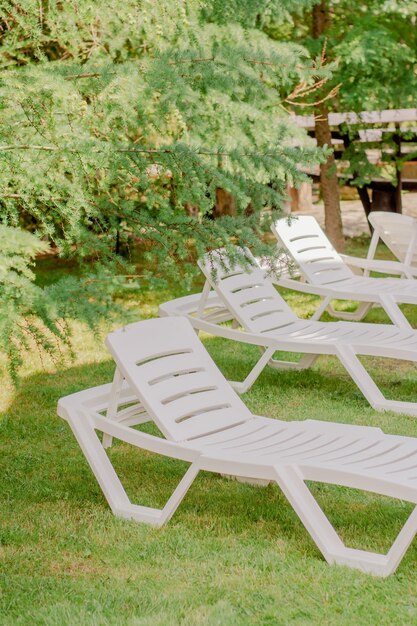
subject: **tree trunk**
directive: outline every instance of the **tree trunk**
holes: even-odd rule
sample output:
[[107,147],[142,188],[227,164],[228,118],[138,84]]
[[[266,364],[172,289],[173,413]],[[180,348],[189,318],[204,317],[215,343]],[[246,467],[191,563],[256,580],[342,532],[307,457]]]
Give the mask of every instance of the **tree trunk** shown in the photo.
[[[320,182],[325,211],[325,229],[328,236],[337,250],[343,252],[345,244],[342,225],[338,182],[336,164],[334,153],[332,153],[324,164],[320,165]],[[322,103],[315,108],[315,135],[318,146],[322,147],[326,145],[330,148],[332,145],[331,130],[329,125],[328,110],[325,104]],[[326,31],[329,26],[330,21],[330,17],[326,0],[321,0],[321,2],[313,7],[313,11],[312,30],[314,38],[319,39]]]
[[394,135],[393,139],[396,146],[396,183],[395,210],[398,213],[402,213],[402,173],[399,165],[399,161],[402,155],[401,152],[401,144],[400,125],[396,123],[396,128],[398,132]]
[[216,202],[213,213],[214,218],[225,216],[236,216],[237,212],[236,205],[236,201],[234,197],[227,191],[221,188],[216,188]]

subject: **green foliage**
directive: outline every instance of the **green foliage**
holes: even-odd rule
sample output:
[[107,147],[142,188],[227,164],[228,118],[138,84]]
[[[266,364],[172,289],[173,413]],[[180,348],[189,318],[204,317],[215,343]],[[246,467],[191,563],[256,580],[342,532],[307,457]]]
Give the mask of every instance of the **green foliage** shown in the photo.
[[0,224],[0,239],[1,243],[0,250],[0,279],[4,282],[9,272],[19,275],[31,280],[35,277],[33,273],[28,266],[38,253],[47,252],[48,246],[46,243],[41,241],[31,234],[23,231],[21,229],[9,228]]
[[57,281],[43,289],[35,283],[35,275],[32,268],[35,256],[48,250],[49,246],[32,234],[17,228],[0,225],[0,351],[8,356],[8,368],[13,380],[17,381],[17,373],[23,362],[25,352],[37,348],[41,357],[44,352],[54,360],[61,354],[61,346],[66,346],[71,353],[71,329],[67,319],[76,318],[83,321],[91,328],[95,328],[99,319],[115,308],[109,297],[109,287],[104,291],[100,285],[100,276],[90,277],[80,281],[73,277],[67,277]]
[[[417,88],[417,35],[415,25],[417,3],[409,0],[395,0],[383,2],[373,1],[367,4],[351,2],[332,3],[332,22],[328,35],[328,42],[330,53],[337,61],[337,67],[332,80],[342,84],[334,106],[340,111],[367,111],[416,107],[415,95]],[[395,183],[396,175],[397,148],[390,134],[385,133],[382,144],[361,144],[355,141],[345,156],[350,163],[347,173],[352,173],[355,177],[354,184],[360,186],[370,182],[373,178],[382,176]],[[365,149],[382,148],[381,164],[377,167],[369,161]],[[347,133],[353,140],[357,139],[357,127],[347,127]],[[394,127],[391,132],[397,132]]]
[[[288,179],[303,180],[299,167],[319,158],[311,149],[291,147],[300,132],[292,128],[279,103],[299,80],[315,80],[301,46],[275,43],[254,27],[250,32],[250,44],[246,44],[248,33],[237,23],[212,24],[203,20],[198,2],[178,2],[167,8],[151,2],[112,3],[100,13],[99,26],[91,3],[78,3],[76,37],[72,38],[74,5],[50,2],[39,18],[39,3],[30,3],[22,20],[5,31],[4,63],[9,67],[3,82],[1,144],[2,174],[0,192],[3,219],[11,224],[30,223],[64,253],[84,258],[93,254],[104,260],[113,257],[116,231],[122,239],[139,237],[150,242],[160,264],[172,267],[171,257],[184,257],[184,242],[193,237],[198,251],[223,244],[239,229],[228,220],[214,224],[210,218],[218,188],[225,189],[235,197],[243,240],[260,221],[259,210],[265,206],[280,208]],[[19,45],[22,29],[29,32],[32,47]],[[248,222],[245,211],[249,203],[259,218]],[[63,52],[58,61],[50,61],[52,48]],[[60,31],[67,10],[70,17]]]
[[[417,76],[417,31],[416,26],[417,4],[416,0],[371,0],[365,3],[353,0],[325,0],[330,18],[323,36],[317,39],[312,37],[312,12],[305,12],[302,18],[294,12],[291,21],[281,24],[279,18],[266,26],[271,37],[303,44],[315,59],[325,50],[326,61],[331,63],[332,75],[322,90],[311,95],[311,101],[326,97],[333,88],[339,87],[337,95],[326,102],[330,111],[347,112],[377,111],[388,109],[415,108],[416,104]],[[353,185],[364,186],[377,176],[393,180],[396,176],[396,165],[402,166],[393,141],[393,134],[385,133],[382,142],[358,143],[358,128],[366,128],[366,123],[358,125],[344,125],[342,131],[352,143],[342,159],[350,164],[345,174],[354,176]],[[377,166],[370,162],[365,149],[382,149],[382,153],[381,165]],[[406,128],[402,132],[405,139],[408,132]],[[392,124],[392,133],[399,132]],[[306,108],[305,112],[310,113],[312,108]]]
[[246,0],[243,2],[240,0],[230,0],[227,2],[220,0],[212,0],[211,2],[207,2],[203,14],[208,19],[221,24],[225,22],[237,22],[247,27],[260,27],[265,30],[272,24],[283,24],[291,22],[292,14],[301,14],[303,10],[310,8],[317,1],[315,0],[278,0]]
[[[243,3],[238,12],[234,1],[221,3],[225,10],[222,17],[217,1],[192,0],[158,3],[151,0],[114,0],[108,3],[80,0],[70,3],[2,0],[0,66],[3,70],[0,91],[0,220],[9,226],[26,228],[47,239],[59,255],[74,259],[84,272],[107,271],[108,275],[136,274],[131,251],[138,244],[148,263],[146,280],[182,280],[185,288],[194,276],[196,256],[212,248],[230,245],[231,238],[264,252],[260,237],[274,213],[280,210],[289,180],[297,184],[306,178],[300,169],[318,161],[323,156],[306,142],[304,133],[292,125],[282,103],[299,82],[313,84],[321,74],[312,67],[305,49],[297,44],[275,42],[264,33],[259,13],[301,7],[295,0]],[[220,189],[234,197],[235,207],[231,214],[215,220],[212,213]],[[104,296],[112,290],[112,280],[101,284]]]
[[329,38],[335,44],[332,53],[338,60],[338,70],[335,75],[335,79],[342,83],[339,99],[339,108],[356,111],[414,107],[417,84],[417,37],[415,22],[417,3],[409,0],[400,0],[393,2],[373,2],[364,4],[343,2],[335,7]]
[[417,11],[417,2],[413,0],[371,0],[365,3],[359,1],[337,0],[325,0],[331,17],[324,35],[316,40],[311,36],[311,15],[305,13],[302,19],[293,13],[291,28],[285,25],[282,31],[278,31],[278,36],[282,41],[285,37],[303,43],[314,57],[320,54],[325,43],[327,59],[336,63],[333,73],[333,79],[326,84],[326,89],[341,83],[341,88],[337,97],[332,101],[333,109],[340,111],[369,111],[393,108],[415,107],[415,93],[417,85],[417,34],[415,26]]

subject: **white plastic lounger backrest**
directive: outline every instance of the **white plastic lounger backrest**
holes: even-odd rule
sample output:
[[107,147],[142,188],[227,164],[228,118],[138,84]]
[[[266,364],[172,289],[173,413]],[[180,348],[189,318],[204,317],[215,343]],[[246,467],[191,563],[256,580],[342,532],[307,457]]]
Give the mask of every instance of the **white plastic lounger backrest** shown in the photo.
[[305,277],[311,283],[321,285],[336,283],[353,277],[353,273],[333,247],[315,218],[311,216],[299,216],[291,219],[285,218],[276,221],[272,226],[272,230],[276,236],[288,250],[291,255]]
[[116,362],[117,366],[143,405],[167,439],[178,441],[190,440],[208,433],[224,429],[252,419],[252,415],[219,370],[196,335],[189,321],[181,317],[167,317],[134,323],[109,334],[106,339],[106,344]]
[[372,240],[368,253],[368,258],[373,258],[377,247],[379,237],[395,255],[400,261],[409,265],[417,265],[417,222],[413,217],[400,214],[382,211],[372,211],[369,215],[368,219],[374,229]]
[[[244,253],[252,262],[252,266],[243,267],[238,265],[231,269],[226,269],[220,260],[225,259],[225,251],[221,249],[209,253],[199,260],[199,265],[211,285],[222,299],[234,316],[245,329],[251,332],[262,333],[270,332],[294,322],[298,319],[296,315],[277,291],[270,280],[266,277],[264,272],[258,265],[256,260],[248,249],[244,249]],[[216,269],[216,277],[213,276],[213,269]]]

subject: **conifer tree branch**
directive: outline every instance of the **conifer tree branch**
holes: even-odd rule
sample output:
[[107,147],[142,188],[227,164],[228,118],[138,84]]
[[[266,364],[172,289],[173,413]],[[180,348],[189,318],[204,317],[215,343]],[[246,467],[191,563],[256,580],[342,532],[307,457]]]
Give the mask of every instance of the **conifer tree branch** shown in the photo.
[[211,56],[212,57],[200,58],[183,59],[175,61],[172,60],[168,61],[169,66],[170,65],[177,65],[181,64],[192,63],[213,62],[216,60],[215,57]]
[[[88,73],[74,74],[70,74],[65,76],[65,80],[75,80],[85,78],[96,78],[100,77],[104,75],[104,72],[90,72]],[[110,72],[107,74],[112,75],[116,74],[114,73],[116,72]]]
[[[229,152],[223,151],[195,150],[189,147],[190,153],[203,156],[222,156],[233,157],[237,156],[252,157],[276,157],[280,152],[259,152],[237,151]],[[54,152],[67,152],[79,154],[79,149],[68,147],[36,145],[37,144],[21,144],[19,145],[0,145],[0,151],[19,150],[28,150]],[[112,152],[123,153],[163,154],[172,154],[178,156],[180,150],[169,149],[137,148],[114,148]],[[100,148],[96,146],[90,150],[93,152],[98,152],[108,149],[107,144],[106,147]],[[190,154],[185,151],[184,154]]]
[[[196,258],[213,248],[225,247],[233,255],[232,242],[249,246],[257,254],[268,252],[260,236],[284,201],[287,180],[300,181],[307,179],[301,170],[321,160],[317,148],[293,147],[300,134],[287,115],[270,109],[278,99],[293,91],[297,82],[315,83],[329,72],[315,65],[300,45],[275,41],[257,19],[244,20],[222,13],[217,27],[199,1],[187,3],[177,0],[166,3],[119,0],[100,4],[99,17],[92,14],[90,0],[54,4],[6,0],[6,18],[0,26],[2,41],[2,122],[0,126],[0,155],[3,173],[0,188],[0,222],[21,225],[23,229],[3,226],[0,250],[0,285],[7,297],[0,299],[0,316],[5,322],[0,331],[0,351],[8,354],[10,371],[14,377],[26,352],[38,341],[45,354],[56,353],[55,344],[70,348],[71,318],[94,326],[111,312],[120,311],[114,299],[127,284],[134,288],[137,279],[161,284],[180,279],[185,291],[189,287],[196,270]],[[35,282],[32,262],[48,240],[52,252],[69,260],[77,270],[43,288]],[[136,268],[129,246],[138,246],[150,262],[142,269]],[[252,13],[257,2],[237,2],[244,15]],[[219,191],[231,197],[230,208],[220,206]],[[280,6],[297,5],[301,0],[273,0]],[[24,229],[38,233],[30,248]]]

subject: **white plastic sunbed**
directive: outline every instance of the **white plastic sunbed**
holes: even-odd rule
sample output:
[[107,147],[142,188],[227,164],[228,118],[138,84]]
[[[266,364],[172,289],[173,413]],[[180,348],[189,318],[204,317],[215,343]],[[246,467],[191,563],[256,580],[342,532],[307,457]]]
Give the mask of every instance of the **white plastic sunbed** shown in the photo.
[[[381,305],[394,324],[401,328],[410,330],[411,326],[399,307],[400,303],[417,305],[417,282],[413,279],[389,278],[376,278],[355,274],[348,265],[355,263],[363,269],[389,273],[401,273],[396,262],[362,259],[350,256],[346,262],[335,250],[314,217],[310,216],[300,216],[290,220],[286,217],[276,221],[272,226],[272,230],[278,239],[287,249],[291,257],[298,266],[302,275],[306,282],[302,282],[285,277],[276,279],[278,285],[306,293],[322,296],[322,302],[312,318],[318,320],[326,308],[330,314],[341,319],[359,320],[363,318],[374,303]],[[336,299],[357,301],[361,303],[356,311],[352,313],[337,311],[331,306],[331,301]]]
[[417,221],[413,217],[400,214],[382,211],[374,211],[369,214],[369,221],[373,227],[373,234],[367,256],[367,260],[374,260],[374,256],[376,251],[379,239],[383,241],[390,250],[398,259],[397,268],[397,272],[402,274],[408,278],[415,278],[417,275]]
[[[200,470],[220,473],[267,482],[276,481],[326,560],[386,577],[396,569],[417,531],[417,511],[415,507],[387,555],[352,549],[345,546],[306,485],[306,480],[342,485],[417,503],[417,440],[413,438],[385,435],[380,429],[315,421],[287,422],[253,415],[229,385],[210,357],[185,318],[167,318],[138,322],[110,334],[106,342],[117,366],[113,383],[82,391],[61,399],[58,405],[58,415],[67,420],[112,510],[115,515],[159,526],[168,521],[179,505]],[[189,462],[190,467],[162,510],[131,503],[97,433],[103,432],[108,446],[113,437],[148,451]],[[152,436],[133,427],[150,420],[154,421],[163,436]],[[152,480],[146,476],[139,480]]]
[[[202,293],[184,297],[159,305],[159,316],[187,316],[196,330],[200,330],[229,339],[261,346],[263,353],[258,362],[243,382],[231,383],[240,394],[251,387],[265,367],[303,369],[310,367],[319,355],[336,355],[370,404],[377,410],[390,410],[417,416],[417,402],[403,402],[386,398],[371,377],[357,356],[363,355],[401,359],[417,362],[417,331],[400,329],[395,326],[345,322],[324,322],[300,319],[284,300],[248,250],[244,251],[253,265],[248,267],[237,266],[229,270],[223,265],[224,250],[210,252],[199,264],[206,277],[206,283]],[[303,358],[298,362],[281,361],[273,358],[275,351],[303,353]],[[233,320],[234,327],[223,326],[223,322]],[[217,270],[217,275],[213,276],[213,269]]]

